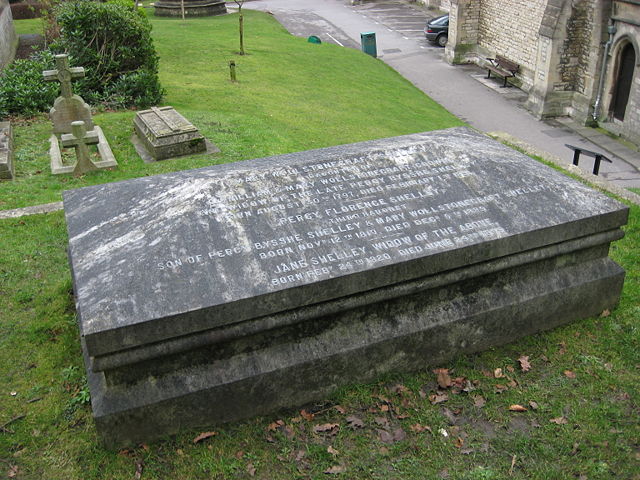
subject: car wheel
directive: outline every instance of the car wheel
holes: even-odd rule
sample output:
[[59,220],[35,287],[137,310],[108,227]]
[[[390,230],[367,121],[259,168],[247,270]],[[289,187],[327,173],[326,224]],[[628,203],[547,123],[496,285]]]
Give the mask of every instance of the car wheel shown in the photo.
[[448,39],[448,35],[447,34],[443,34],[437,37],[437,43],[440,47],[444,47],[447,43]]

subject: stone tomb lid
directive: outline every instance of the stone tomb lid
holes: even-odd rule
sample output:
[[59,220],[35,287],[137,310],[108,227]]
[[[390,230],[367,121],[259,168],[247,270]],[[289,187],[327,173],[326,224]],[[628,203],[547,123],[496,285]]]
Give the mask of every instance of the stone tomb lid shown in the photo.
[[193,125],[172,107],[153,107],[152,109],[137,112],[136,116],[139,118],[150,133],[152,138],[158,139],[188,133],[197,132],[197,128]]
[[627,222],[628,207],[469,128],[452,129],[390,138],[202,168],[65,191],[64,205],[69,237],[69,252],[81,332],[90,356],[109,355],[284,311],[315,304],[574,239],[612,230]]

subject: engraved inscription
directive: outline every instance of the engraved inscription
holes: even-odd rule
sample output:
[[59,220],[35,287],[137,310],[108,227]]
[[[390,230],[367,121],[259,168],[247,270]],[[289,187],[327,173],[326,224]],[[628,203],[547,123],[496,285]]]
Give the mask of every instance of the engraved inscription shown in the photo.
[[319,280],[385,265],[406,257],[424,255],[503,237],[510,233],[490,213],[507,199],[539,193],[548,188],[545,184],[519,186],[504,191],[476,194],[468,186],[476,181],[470,159],[464,155],[453,158],[434,159],[424,153],[424,146],[419,145],[398,150],[376,152],[342,159],[248,172],[235,172],[213,182],[196,209],[199,221],[211,225],[211,231],[223,232],[205,250],[161,259],[156,266],[162,271],[179,273],[239,256],[259,267],[255,281],[277,287]]

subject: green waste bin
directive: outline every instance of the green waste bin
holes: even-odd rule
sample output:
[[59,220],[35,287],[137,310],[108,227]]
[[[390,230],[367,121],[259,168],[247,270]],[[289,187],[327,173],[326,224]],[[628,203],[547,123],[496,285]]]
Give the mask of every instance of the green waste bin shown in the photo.
[[375,32],[367,32],[365,33],[361,33],[361,47],[363,52],[377,59],[376,35]]

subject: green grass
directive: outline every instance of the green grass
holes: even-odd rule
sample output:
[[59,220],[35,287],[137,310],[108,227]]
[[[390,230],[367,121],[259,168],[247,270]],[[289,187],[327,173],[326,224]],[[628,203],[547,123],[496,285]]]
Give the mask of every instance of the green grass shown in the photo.
[[[214,428],[218,435],[194,445],[195,430],[156,443],[114,453],[99,448],[88,404],[66,253],[67,240],[63,212],[0,221],[0,426],[13,419],[0,434],[0,477],[27,479],[301,479],[567,479],[638,479],[640,468],[640,394],[638,389],[640,293],[640,207],[632,206],[625,238],[612,245],[611,255],[628,273],[619,307],[608,316],[585,320],[476,355],[460,356],[444,366],[475,384],[472,393],[449,394],[449,400],[436,406],[428,400],[436,378],[430,367],[419,373],[385,377],[374,383],[343,388],[323,404],[306,407],[316,415],[308,421],[297,411],[288,411]],[[19,180],[0,184],[0,198],[6,208],[57,200],[62,189],[172,170],[460,124],[381,63],[359,53],[324,45],[312,45],[290,37],[266,16],[250,14],[247,58],[234,56],[236,17],[182,21],[154,19],[154,35],[162,58],[161,75],[168,92],[167,102],[182,111],[224,150],[220,157],[195,157],[148,165],[137,159],[128,143],[133,112],[104,113],[98,116],[122,165],[117,171],[93,173],[77,180],[49,176],[46,153],[47,122],[41,119],[18,125]],[[240,82],[235,86],[226,81],[226,61],[235,58],[239,64]],[[407,437],[392,444],[382,443],[379,431],[401,429]],[[314,433],[313,425],[338,423],[336,435]],[[539,406],[521,414],[507,411],[511,404],[529,405],[533,400]],[[529,356],[532,370],[522,373],[516,360],[523,355]],[[364,429],[352,429],[346,419],[351,414],[363,420]],[[500,367],[509,378],[493,378],[491,373]],[[345,470],[334,475],[322,473],[337,465]],[[473,404],[479,395],[487,402],[482,408]],[[496,394],[496,384],[508,385],[506,392]],[[269,429],[279,419],[287,426]],[[566,425],[549,422],[564,417]]]
[[42,24],[42,18],[33,18],[35,19],[14,20],[14,24],[15,30],[17,35],[28,34],[42,34],[43,29]]
[[[246,56],[238,56],[237,14],[223,17],[182,20],[152,17],[156,47],[161,58],[160,79],[167,92],[165,103],[173,106],[193,123],[222,150],[219,156],[194,156],[150,164],[143,163],[129,141],[133,128],[134,111],[97,114],[93,119],[104,131],[120,166],[116,170],[91,173],[81,178],[52,175],[49,168],[48,141],[51,128],[46,116],[15,124],[17,181],[0,184],[0,210],[60,200],[62,190],[149,175],[290,152],[456,126],[464,124],[427,97],[383,63],[359,52],[328,44],[314,45],[288,34],[268,15],[246,12]],[[238,83],[229,82],[229,60],[236,60]]]

